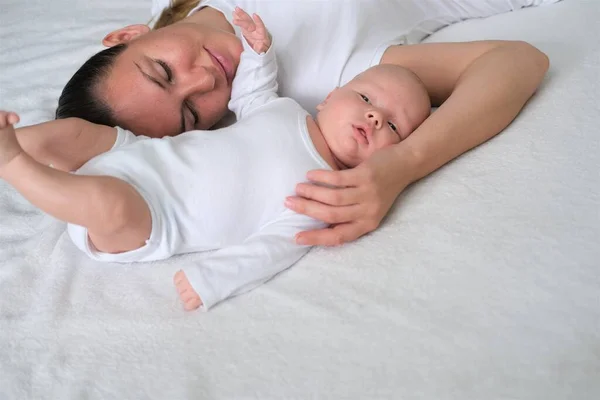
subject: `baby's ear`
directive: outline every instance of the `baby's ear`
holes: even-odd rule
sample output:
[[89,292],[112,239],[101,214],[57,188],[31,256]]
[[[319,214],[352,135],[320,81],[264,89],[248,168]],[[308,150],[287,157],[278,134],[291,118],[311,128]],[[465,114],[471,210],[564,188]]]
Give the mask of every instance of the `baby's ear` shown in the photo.
[[128,42],[135,38],[147,33],[151,30],[147,25],[139,24],[127,26],[114,31],[105,36],[102,42],[104,46],[108,47],[112,47],[116,45]]
[[325,100],[318,105],[317,104],[317,108],[316,106],[317,111],[321,111],[325,106],[327,103],[327,102],[335,91],[339,89],[339,87],[336,87],[333,91],[328,94]]

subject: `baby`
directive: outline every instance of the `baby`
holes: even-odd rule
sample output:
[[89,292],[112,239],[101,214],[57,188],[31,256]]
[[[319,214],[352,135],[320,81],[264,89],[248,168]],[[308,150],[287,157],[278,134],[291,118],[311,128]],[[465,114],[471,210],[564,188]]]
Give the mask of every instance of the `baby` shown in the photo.
[[[97,125],[78,119],[57,120],[14,130],[18,117],[15,113],[0,111],[0,177],[8,182],[37,207],[68,224],[68,232],[76,246],[93,259],[110,262],[131,262],[161,260],[177,254],[214,250],[195,265],[186,266],[175,275],[174,283],[187,311],[202,306],[205,310],[227,298],[250,290],[292,265],[308,251],[309,247],[297,245],[292,238],[300,231],[322,228],[323,223],[284,208],[284,199],[293,194],[295,185],[305,179],[306,172],[313,169],[343,169],[355,167],[377,150],[402,141],[429,115],[430,105],[427,91],[415,74],[398,66],[380,65],[367,70],[342,87],[334,89],[320,105],[315,120],[292,99],[277,97],[277,66],[270,36],[260,18],[236,9],[233,23],[242,29],[244,49],[234,83],[229,106],[239,121],[231,126],[214,131],[191,131],[175,137],[152,139],[117,128]],[[32,137],[41,137],[40,132],[51,137],[60,133],[68,139],[50,144],[27,142]]]

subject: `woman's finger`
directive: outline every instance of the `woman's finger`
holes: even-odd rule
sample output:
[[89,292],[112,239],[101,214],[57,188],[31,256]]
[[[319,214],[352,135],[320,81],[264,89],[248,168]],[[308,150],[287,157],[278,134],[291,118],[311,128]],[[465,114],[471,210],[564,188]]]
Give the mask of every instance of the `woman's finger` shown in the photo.
[[314,200],[326,204],[336,206],[346,206],[355,204],[360,201],[360,189],[356,188],[337,188],[325,187],[309,183],[301,183],[296,185],[296,192],[297,196]]
[[312,170],[307,173],[307,179],[313,182],[338,187],[347,187],[358,186],[360,174],[357,173],[358,167],[357,168],[340,171],[318,170]]
[[286,199],[285,206],[295,212],[306,215],[310,217],[324,222],[330,224],[337,224],[352,221],[357,219],[362,215],[360,206],[356,205],[344,206],[329,206],[316,201],[295,197]]
[[355,240],[367,232],[361,230],[358,224],[348,223],[346,224],[340,224],[329,228],[317,230],[305,231],[301,232],[296,235],[296,242],[302,245],[325,246],[336,246]]

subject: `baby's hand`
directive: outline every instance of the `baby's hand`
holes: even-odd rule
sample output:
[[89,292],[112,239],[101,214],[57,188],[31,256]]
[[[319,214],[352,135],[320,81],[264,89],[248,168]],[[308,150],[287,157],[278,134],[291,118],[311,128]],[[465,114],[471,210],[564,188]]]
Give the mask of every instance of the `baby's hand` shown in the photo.
[[13,125],[19,122],[19,116],[15,113],[0,110],[0,176],[3,176],[2,172],[7,165],[23,151],[17,139]]
[[19,122],[19,117],[16,113],[7,111],[4,111],[0,110],[0,129],[6,128],[7,126],[12,125],[13,125]]
[[251,18],[245,11],[238,7],[235,8],[233,15],[233,23],[242,29],[242,33],[255,52],[259,54],[265,53],[271,47],[271,37],[260,17],[255,13]]

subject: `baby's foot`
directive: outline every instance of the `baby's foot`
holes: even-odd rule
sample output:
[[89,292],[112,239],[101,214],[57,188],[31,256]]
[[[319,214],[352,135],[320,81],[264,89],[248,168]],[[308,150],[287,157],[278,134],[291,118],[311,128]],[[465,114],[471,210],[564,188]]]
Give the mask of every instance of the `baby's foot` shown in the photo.
[[184,272],[181,270],[175,274],[174,278],[174,282],[178,293],[183,303],[185,311],[190,311],[198,308],[203,304],[199,296],[196,292],[191,285]]
[[12,112],[0,111],[0,175],[6,165],[16,157],[24,151],[17,140],[13,125],[19,121],[18,115]]

